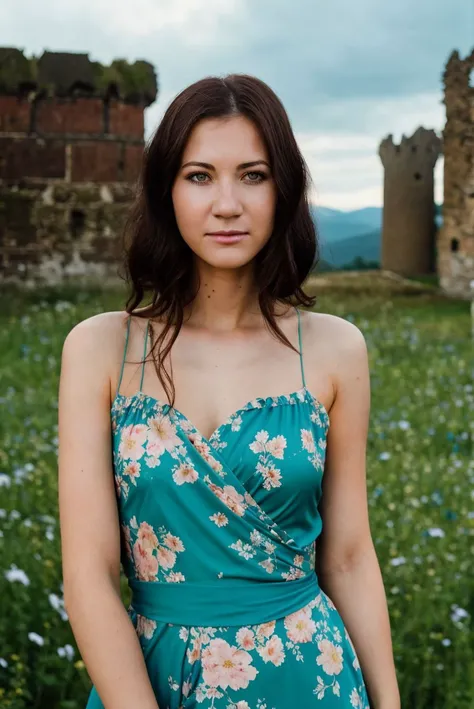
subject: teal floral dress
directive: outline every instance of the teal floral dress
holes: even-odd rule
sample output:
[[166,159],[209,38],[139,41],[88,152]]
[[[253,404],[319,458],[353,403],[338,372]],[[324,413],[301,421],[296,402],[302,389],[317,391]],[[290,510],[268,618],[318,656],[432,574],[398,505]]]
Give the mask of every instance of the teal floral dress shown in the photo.
[[[128,612],[140,641],[147,669],[160,709],[350,709],[369,709],[369,701],[357,655],[338,610],[319,586],[315,568],[315,544],[323,525],[319,514],[329,417],[324,407],[305,386],[302,354],[300,314],[297,310],[300,353],[303,387],[293,393],[249,400],[206,439],[183,413],[142,392],[143,370],[139,392],[128,397],[119,393],[124,361],[111,411],[115,480],[122,535],[122,565],[133,595]],[[103,705],[94,687],[85,709],[101,709]],[[125,361],[130,325],[129,318],[124,353]]]

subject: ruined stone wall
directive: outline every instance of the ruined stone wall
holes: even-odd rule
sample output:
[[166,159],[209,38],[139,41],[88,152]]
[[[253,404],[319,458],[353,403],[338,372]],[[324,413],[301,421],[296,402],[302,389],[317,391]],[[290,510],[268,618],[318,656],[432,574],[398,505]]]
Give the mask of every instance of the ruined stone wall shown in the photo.
[[441,287],[449,294],[467,298],[471,297],[470,281],[474,279],[474,73],[474,50],[470,56],[462,61],[456,51],[452,54],[446,66],[444,76],[446,115],[446,122],[443,135],[445,160],[444,169],[444,190],[443,225],[438,236],[438,269]]
[[[133,195],[133,187],[139,173],[144,147],[144,107],[154,97],[142,98],[132,86],[132,100],[120,96],[118,84],[98,88],[92,84],[98,70],[84,55],[48,53],[42,66],[40,60],[34,76],[30,66],[25,80],[25,58],[16,50],[0,50],[0,283],[16,283],[29,286],[41,283],[56,284],[72,280],[81,284],[99,282],[103,284],[116,282],[120,257],[123,223]],[[16,81],[8,84],[2,71],[2,57],[6,53],[10,61],[9,68]]]
[[382,269],[392,271],[405,276],[413,276],[432,273],[435,269],[434,167],[441,149],[441,141],[434,131],[419,128],[412,137],[403,137],[399,145],[394,144],[392,134],[384,139],[379,146],[379,155],[385,169],[384,176],[384,194],[381,265]]
[[14,283],[30,287],[39,284],[58,285],[72,280],[80,285],[112,285],[119,282],[117,268],[120,257],[121,235],[124,219],[132,197],[132,188],[125,183],[99,184],[95,183],[70,184],[48,180],[25,181],[14,189],[4,189],[0,184],[0,233],[2,237],[0,249],[0,283]]

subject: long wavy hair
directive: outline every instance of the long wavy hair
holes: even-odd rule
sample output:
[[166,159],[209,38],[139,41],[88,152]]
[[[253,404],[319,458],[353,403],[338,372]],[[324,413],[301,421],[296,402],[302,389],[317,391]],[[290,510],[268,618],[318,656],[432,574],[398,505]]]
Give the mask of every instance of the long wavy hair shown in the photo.
[[[319,244],[308,201],[308,191],[311,179],[307,165],[298,147],[286,112],[279,98],[267,84],[255,77],[243,74],[232,74],[224,77],[206,77],[188,86],[171,102],[150,141],[145,147],[135,198],[126,220],[123,238],[123,260],[121,272],[127,283],[130,294],[126,303],[126,311],[135,316],[162,322],[163,326],[155,343],[150,322],[148,333],[152,344],[151,353],[158,376],[173,408],[175,400],[175,387],[163,364],[176,340],[184,319],[184,308],[194,300],[200,287],[194,265],[194,253],[182,238],[177,225],[172,201],[171,192],[190,133],[200,120],[241,115],[253,121],[267,148],[277,193],[274,227],[270,238],[254,259],[254,271],[260,308],[267,324],[279,340],[297,352],[276,323],[274,309],[277,302],[308,307],[316,304],[316,297],[303,292],[302,284],[319,259]],[[147,291],[153,295],[150,304],[139,312],[134,312]],[[173,333],[167,344],[163,346],[170,329]],[[171,385],[171,397],[166,381]],[[153,353],[157,347],[157,361]]]

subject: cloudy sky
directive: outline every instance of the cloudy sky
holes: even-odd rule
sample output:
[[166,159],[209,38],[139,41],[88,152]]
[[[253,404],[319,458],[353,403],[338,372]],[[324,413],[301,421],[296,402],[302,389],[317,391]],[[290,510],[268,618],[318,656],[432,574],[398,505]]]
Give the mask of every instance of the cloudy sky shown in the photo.
[[[454,48],[466,57],[474,44],[474,2],[467,0],[329,0],[134,0],[0,0],[0,46],[17,46],[28,55],[39,54],[44,50],[88,52],[91,59],[107,63],[116,58],[145,59],[153,63],[158,74],[159,98],[146,112],[146,130],[149,137],[172,98],[190,83],[204,76],[240,72],[257,75],[274,89],[286,107],[299,144],[308,163],[315,187],[312,197],[316,204],[347,210],[382,204],[383,171],[376,150],[381,139],[391,132],[398,142],[402,134],[411,135],[419,125],[441,131],[444,123],[441,76],[445,62]],[[442,199],[442,159],[436,167],[436,199]]]

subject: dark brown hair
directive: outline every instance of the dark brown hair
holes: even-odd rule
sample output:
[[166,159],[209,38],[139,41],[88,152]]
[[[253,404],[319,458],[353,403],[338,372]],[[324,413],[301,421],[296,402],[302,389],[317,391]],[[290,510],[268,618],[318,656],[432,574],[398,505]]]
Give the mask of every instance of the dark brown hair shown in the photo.
[[[287,114],[279,98],[267,84],[253,76],[242,74],[234,74],[224,77],[207,77],[192,84],[175,97],[167,109],[152,138],[145,148],[135,201],[126,220],[124,236],[124,257],[125,278],[131,291],[125,310],[136,316],[149,319],[158,318],[164,325],[151,351],[159,379],[168,395],[169,390],[162,376],[162,371],[171,385],[173,407],[175,399],[175,386],[163,365],[183,323],[185,307],[193,301],[199,288],[194,267],[194,254],[180,234],[174,214],[171,192],[190,133],[198,122],[205,119],[242,115],[253,121],[267,149],[277,194],[273,232],[269,240],[254,259],[256,284],[262,314],[277,338],[297,352],[277,325],[274,314],[274,304],[278,302],[296,305],[313,306],[317,300],[303,291],[301,285],[320,258],[315,226],[308,205],[309,171],[297,145]],[[152,294],[151,304],[138,313],[133,312],[142,301],[147,290]],[[161,349],[168,333],[174,326],[174,331],[169,342]],[[158,368],[153,354],[154,346],[158,344]],[[150,326],[149,335],[152,342],[153,331]]]

